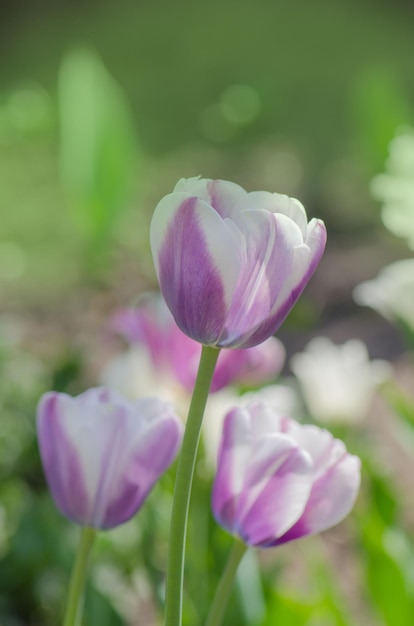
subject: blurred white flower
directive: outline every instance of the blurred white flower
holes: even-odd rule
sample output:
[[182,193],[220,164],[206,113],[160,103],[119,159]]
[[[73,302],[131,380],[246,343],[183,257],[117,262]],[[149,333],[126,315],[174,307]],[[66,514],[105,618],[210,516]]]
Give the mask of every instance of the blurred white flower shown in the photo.
[[397,236],[406,239],[409,246],[414,250],[414,130],[410,127],[401,128],[389,145],[389,156],[385,164],[386,172],[375,177],[372,182],[371,188],[373,196],[382,203],[382,219],[385,227]]
[[400,321],[414,331],[414,258],[395,262],[381,269],[376,278],[361,283],[355,287],[353,294],[354,299],[358,304],[371,307],[378,312],[391,321]]
[[326,422],[348,423],[357,422],[366,416],[370,405],[375,387],[386,380],[392,371],[389,363],[385,361],[370,361],[365,344],[357,339],[352,339],[342,345],[337,345],[325,337],[319,337],[310,341],[304,352],[294,355],[291,360],[291,367],[300,384],[309,411],[316,420]]
[[147,396],[157,395],[166,400],[172,400],[175,395],[173,390],[171,390],[172,382],[166,374],[160,370],[156,376],[149,356],[146,350],[140,346],[130,346],[126,351],[112,359],[106,366],[100,376],[100,383],[105,386],[116,390],[126,397],[132,400],[141,398]]

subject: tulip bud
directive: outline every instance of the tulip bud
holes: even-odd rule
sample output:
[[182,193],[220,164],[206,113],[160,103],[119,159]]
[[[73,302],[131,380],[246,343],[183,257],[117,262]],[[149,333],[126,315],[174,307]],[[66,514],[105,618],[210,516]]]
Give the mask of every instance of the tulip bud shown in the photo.
[[141,506],[157,480],[173,461],[179,449],[183,430],[179,418],[175,416],[170,405],[154,398],[144,399],[132,402],[126,401],[118,393],[102,388],[89,390],[74,398],[62,393],[48,392],[41,398],[38,408],[37,424],[40,452],[48,485],[57,506],[66,517],[79,524],[100,529],[109,529],[129,520]]
[[298,299],[320,261],[326,243],[326,230],[322,221],[313,219],[308,223],[304,208],[298,201],[276,193],[258,192],[247,193],[242,187],[226,181],[191,178],[180,180],[172,193],[163,198],[155,209],[150,234],[152,253],[162,293],[178,325],[184,333],[204,345],[231,348],[245,348],[255,346],[274,334]]
[[340,522],[352,509],[358,492],[360,481],[360,459],[346,452],[345,446],[340,440],[334,439],[330,433],[313,425],[302,425],[290,419],[282,417],[269,405],[263,402],[256,402],[243,409],[235,408],[228,413],[225,420],[212,499],[213,512],[218,522],[231,533],[237,535],[248,545],[266,547],[282,544],[295,539],[320,532]]

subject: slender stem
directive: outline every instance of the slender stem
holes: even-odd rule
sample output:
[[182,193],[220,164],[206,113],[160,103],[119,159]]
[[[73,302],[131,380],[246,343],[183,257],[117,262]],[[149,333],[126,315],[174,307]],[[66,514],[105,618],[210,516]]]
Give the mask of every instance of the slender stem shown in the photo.
[[235,539],[223,573],[215,594],[210,610],[205,626],[220,626],[226,610],[233,586],[235,576],[239,565],[247,549],[246,545],[237,539]]
[[82,530],[76,558],[73,568],[70,582],[66,610],[63,626],[77,626],[80,622],[83,609],[83,602],[84,588],[86,579],[88,560],[97,532],[94,528],[83,527]]
[[215,367],[220,349],[203,346],[196,380],[186,425],[176,476],[170,528],[166,591],[165,618],[165,626],[181,626],[182,620],[182,605],[185,545],[189,504],[196,457],[204,411]]

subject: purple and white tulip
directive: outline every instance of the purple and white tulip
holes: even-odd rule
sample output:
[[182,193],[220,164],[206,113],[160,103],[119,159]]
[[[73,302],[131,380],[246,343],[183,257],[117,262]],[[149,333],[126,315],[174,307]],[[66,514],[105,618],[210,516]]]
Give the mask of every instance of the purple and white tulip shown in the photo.
[[[162,298],[150,298],[139,307],[119,310],[113,317],[112,327],[130,343],[144,348],[148,356],[158,382],[162,378],[176,381],[186,391],[191,393],[194,385],[201,353],[201,345],[187,336],[179,329]],[[216,392],[233,383],[237,383],[253,386],[266,383],[279,374],[285,358],[285,350],[281,342],[276,337],[269,337],[264,343],[251,348],[234,351],[222,351],[218,359],[211,386],[211,392]]]
[[304,207],[299,201],[280,194],[264,192],[246,192],[242,187],[227,181],[192,178],[180,180],[172,193],[164,197],[156,207],[151,224],[150,239],[155,266],[162,293],[178,325],[184,333],[204,345],[231,348],[245,348],[257,345],[272,335],[282,323],[302,292],[320,261],[326,242],[326,230],[322,221],[313,219],[308,223]]
[[174,414],[170,405],[154,398],[130,402],[122,398],[118,393],[102,388],[95,388],[87,391],[76,397],[71,397],[63,393],[49,392],[41,398],[38,408],[37,424],[40,452],[48,485],[57,506],[66,517],[79,524],[100,529],[109,529],[127,521],[137,512],[157,480],[173,461],[179,449],[183,430],[180,419]]
[[270,547],[323,531],[339,523],[353,507],[360,485],[360,459],[348,453],[342,441],[333,438],[329,432],[312,425],[302,425],[290,419],[282,417],[264,402],[256,402],[243,409],[235,408],[228,413],[225,420],[212,499],[213,512],[219,524],[251,546]]

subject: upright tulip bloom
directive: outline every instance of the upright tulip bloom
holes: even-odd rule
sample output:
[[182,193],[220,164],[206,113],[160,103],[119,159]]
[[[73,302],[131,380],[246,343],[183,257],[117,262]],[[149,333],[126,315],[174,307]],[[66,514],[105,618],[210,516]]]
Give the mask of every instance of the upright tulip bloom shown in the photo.
[[231,533],[237,535],[247,544],[253,546],[268,547],[277,545],[312,534],[318,533],[340,522],[350,511],[354,504],[360,484],[360,460],[347,452],[344,444],[326,431],[311,425],[301,425],[290,419],[281,417],[268,405],[262,402],[256,402],[243,409],[235,408],[226,415],[212,500],[213,512],[218,522]]
[[178,325],[184,333],[204,345],[230,348],[251,347],[262,342],[277,330],[299,297],[319,262],[325,246],[326,232],[323,222],[313,219],[308,223],[305,211],[299,201],[279,194],[263,192],[246,192],[242,187],[226,181],[193,178],[180,180],[172,193],[163,198],[155,209],[150,234],[153,257],[162,293]]
[[182,427],[179,418],[174,415],[170,405],[153,398],[128,402],[115,392],[102,388],[89,390],[75,398],[62,393],[49,392],[44,395],[39,403],[37,423],[40,450],[47,481],[56,505],[65,516],[81,525],[101,529],[109,529],[125,522],[137,512],[157,480],[173,461],[178,451],[182,435]]

